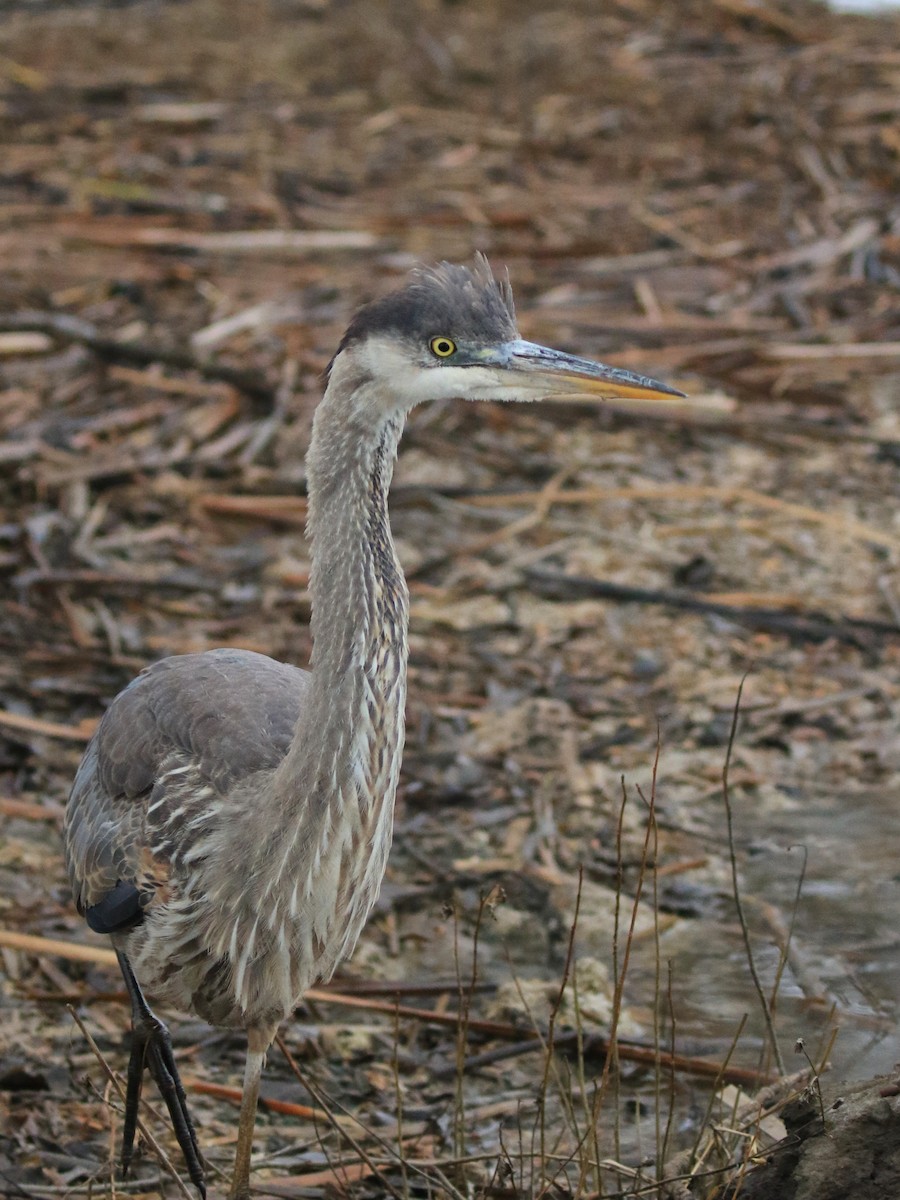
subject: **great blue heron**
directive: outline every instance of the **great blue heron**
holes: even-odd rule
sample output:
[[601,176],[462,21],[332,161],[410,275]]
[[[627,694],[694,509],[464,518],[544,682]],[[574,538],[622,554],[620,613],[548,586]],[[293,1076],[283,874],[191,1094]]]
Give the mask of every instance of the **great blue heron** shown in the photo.
[[148,668],[114,699],[84,754],[65,813],[65,851],[75,902],[93,930],[110,935],[131,1000],[133,1030],[123,1134],[122,1167],[127,1172],[132,1153],[143,1072],[146,1065],[164,1097],[190,1178],[205,1197],[203,1163],[165,1026],[149,1008],[142,991],[181,1010],[191,1010],[215,1026],[245,1029],[248,1043],[231,1200],[247,1200],[255,1112],[264,1057],[281,1023],[313,982],[326,979],[353,947],[380,888],[392,835],[393,809],[403,746],[409,598],[389,527],[387,496],[406,413],[421,402],[450,398],[529,401],[576,393],[658,399],[682,394],[648,378],[535,345],[518,336],[509,284],[496,282],[484,257],[471,268],[446,264],[416,272],[404,288],[359,310],[330,365],[307,456],[313,649],[311,673],[248,651],[221,649],[163,659]]

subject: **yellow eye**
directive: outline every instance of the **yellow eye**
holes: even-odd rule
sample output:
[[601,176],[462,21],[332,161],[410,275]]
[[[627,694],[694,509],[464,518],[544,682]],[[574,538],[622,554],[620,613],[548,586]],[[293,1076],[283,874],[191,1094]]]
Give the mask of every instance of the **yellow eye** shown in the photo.
[[457,347],[456,343],[450,338],[444,336],[440,336],[431,339],[430,344],[431,351],[439,358],[447,358],[456,353]]

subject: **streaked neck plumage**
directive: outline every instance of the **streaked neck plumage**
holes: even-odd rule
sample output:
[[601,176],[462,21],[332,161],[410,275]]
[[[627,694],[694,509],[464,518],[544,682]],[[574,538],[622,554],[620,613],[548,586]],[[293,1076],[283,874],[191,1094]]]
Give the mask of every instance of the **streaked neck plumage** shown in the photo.
[[274,777],[274,792],[282,815],[284,871],[295,876],[294,905],[301,910],[304,895],[314,897],[313,950],[327,948],[328,963],[315,953],[321,975],[350,950],[376,897],[390,846],[393,807],[403,746],[407,658],[408,594],[389,528],[387,499],[405,414],[374,393],[372,380],[354,374],[349,358],[335,370],[314,418],[313,435],[307,459],[313,646],[311,683],[289,752]]
[[[380,413],[358,401],[367,383],[346,370],[333,373],[324,397],[316,411],[307,463],[308,531],[311,541],[312,687],[290,752],[280,774],[299,772],[318,792],[335,778],[340,783],[357,770],[352,749],[362,750],[358,720],[364,702],[370,708],[372,736],[388,714],[389,700],[396,702],[396,681],[405,681],[408,616],[407,588],[393,545],[388,516],[388,494],[405,412]],[[295,752],[303,761],[294,763]]]

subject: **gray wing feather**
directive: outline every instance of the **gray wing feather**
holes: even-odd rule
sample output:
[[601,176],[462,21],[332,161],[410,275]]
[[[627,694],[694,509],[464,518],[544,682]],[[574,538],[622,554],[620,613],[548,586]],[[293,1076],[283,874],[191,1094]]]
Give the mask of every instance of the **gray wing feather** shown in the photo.
[[[150,666],[117,696],[105,714],[79,766],[67,806],[64,833],[67,865],[76,901],[81,909],[96,903],[120,880],[152,879],[154,864],[149,862],[148,810],[161,810],[155,826],[170,820],[174,803],[184,809],[200,803],[206,808],[252,776],[276,768],[288,749],[309,683],[308,673],[250,651],[223,649],[168,658]],[[168,792],[173,800],[166,812]]]

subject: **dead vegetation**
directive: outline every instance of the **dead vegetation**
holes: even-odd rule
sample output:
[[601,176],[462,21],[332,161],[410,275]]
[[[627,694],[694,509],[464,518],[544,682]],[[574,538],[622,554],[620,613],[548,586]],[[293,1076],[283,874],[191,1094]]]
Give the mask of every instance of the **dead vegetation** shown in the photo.
[[[797,1081],[748,1100],[775,1067],[774,1039],[789,1071],[832,1060],[836,1080],[889,1070],[896,1058],[898,699],[900,695],[900,165],[898,20],[838,18],[816,4],[715,0],[401,5],[187,2],[0,6],[0,572],[0,1055],[0,1189],[17,1196],[181,1194],[149,1149],[130,1183],[114,1180],[119,1100],[85,1038],[119,1071],[127,1016],[104,950],[71,911],[56,831],[75,762],[104,703],[150,659],[230,643],[303,663],[308,655],[303,457],[321,373],[355,304],[391,285],[415,260],[466,259],[477,246],[512,273],[524,335],[673,380],[691,399],[660,412],[623,405],[484,411],[453,404],[413,414],[397,471],[392,520],[413,596],[409,731],[396,844],[381,905],[342,979],[306,1002],[269,1067],[255,1184],[271,1196],[751,1196],[742,1175],[785,1132],[777,1113]],[[172,1025],[214,1170],[230,1162],[241,1047],[184,1020]],[[735,904],[722,778],[737,690],[746,677],[729,787],[742,916],[764,1002],[754,990]],[[171,1153],[165,1124],[148,1113],[149,1132]]]

